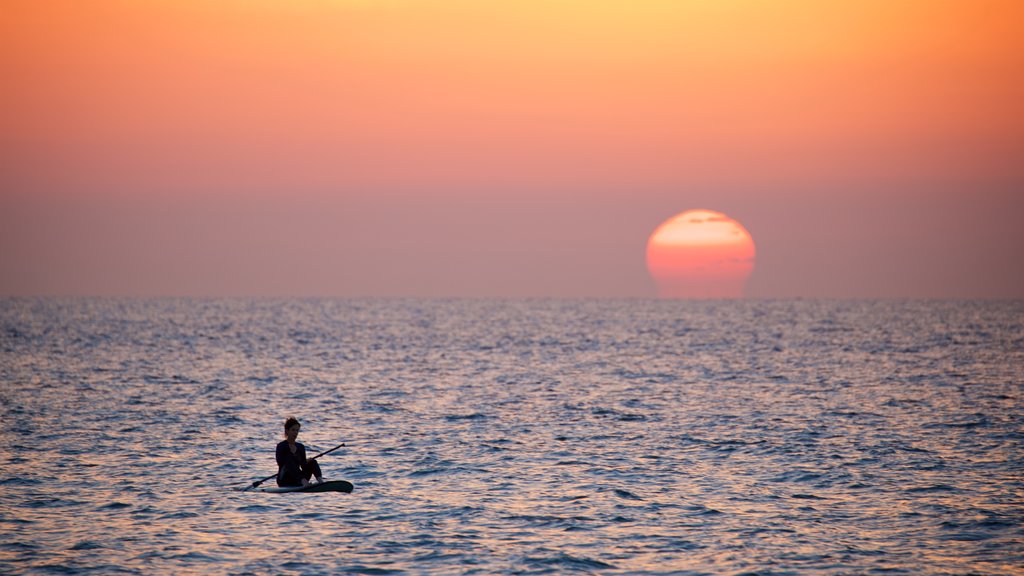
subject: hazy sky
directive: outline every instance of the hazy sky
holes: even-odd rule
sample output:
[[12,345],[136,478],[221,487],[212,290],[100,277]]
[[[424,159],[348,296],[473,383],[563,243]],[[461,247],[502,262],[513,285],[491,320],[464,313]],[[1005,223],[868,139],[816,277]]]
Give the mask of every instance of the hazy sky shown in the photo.
[[757,260],[746,294],[757,297],[1024,297],[1024,2],[1017,0],[514,0],[0,0],[0,294],[653,297],[644,262],[646,239],[661,222],[689,208],[722,211],[745,225],[757,245]]

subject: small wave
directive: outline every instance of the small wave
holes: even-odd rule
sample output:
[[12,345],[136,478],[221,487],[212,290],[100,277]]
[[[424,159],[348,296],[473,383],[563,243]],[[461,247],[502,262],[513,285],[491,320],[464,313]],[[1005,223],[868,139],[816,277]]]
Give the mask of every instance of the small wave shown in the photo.
[[589,463],[583,461],[577,460],[563,460],[555,463],[556,466],[570,466],[585,465]]
[[429,468],[425,469],[415,470],[406,475],[409,477],[414,477],[412,478],[420,477],[431,476],[439,474],[443,474],[452,471],[447,468]]
[[684,434],[676,437],[677,440],[686,444],[692,444],[708,446],[715,450],[734,450],[741,447],[761,445],[766,443],[766,440],[754,440],[732,439],[728,438],[724,439],[711,439],[692,436],[687,434]]
[[942,541],[976,542],[981,541],[988,540],[997,536],[998,535],[983,532],[965,531],[957,531],[955,533],[937,536],[936,539]]
[[363,403],[363,409],[372,412],[385,413],[390,414],[402,411],[403,409],[391,403],[369,401]]
[[197,517],[200,515],[194,512],[184,511],[180,511],[178,512],[170,513],[160,516],[159,519],[180,519]]
[[613,373],[614,376],[628,380],[641,380],[647,383],[658,383],[665,384],[674,382],[678,380],[678,376],[670,373],[657,373],[638,371],[619,370]]
[[253,513],[261,513],[269,511],[274,510],[274,507],[264,505],[255,504],[251,505],[240,506],[234,510],[238,512]]
[[47,498],[36,498],[28,501],[26,505],[30,508],[58,508],[82,505],[84,503],[79,501],[59,498],[55,497],[49,497]]
[[295,514],[294,518],[306,520],[314,520],[323,519],[327,517],[326,513],[320,512],[308,512],[306,513]]
[[385,575],[398,574],[403,574],[404,571],[365,566],[362,565],[343,566],[338,573],[343,574]]
[[469,420],[483,420],[487,418],[487,416],[483,414],[479,413],[473,413],[469,414],[459,414],[447,415],[443,418],[450,422],[464,421]]
[[13,552],[33,552],[43,547],[39,544],[21,541],[16,541],[14,542],[0,542],[0,550],[5,550]]
[[1016,524],[1011,521],[997,517],[989,517],[984,519],[961,522],[955,521],[945,521],[940,526],[947,534],[940,536],[940,539],[958,541],[978,541],[991,539],[1002,535],[1005,530],[1016,528]]
[[959,492],[960,490],[952,486],[944,484],[935,484],[937,485],[919,486],[906,489],[904,492],[909,493],[938,493]]
[[222,558],[195,551],[191,551],[170,557],[176,560],[190,560],[211,563],[221,562]]
[[234,414],[220,412],[213,415],[216,417],[216,423],[220,426],[225,426],[233,424],[245,424],[245,420]]
[[708,546],[693,541],[674,538],[664,538],[654,546],[655,549],[667,551],[671,551],[674,553],[680,551],[705,549]]
[[684,509],[692,513],[688,516],[711,516],[723,514],[722,512],[716,509],[707,507],[702,505],[697,504],[684,507]]
[[644,499],[627,490],[621,489],[614,489],[613,493],[620,498],[629,500],[642,501]]
[[795,482],[799,483],[815,481],[824,478],[822,474],[816,472],[801,470],[792,470],[770,479],[773,482]]
[[611,408],[598,407],[591,410],[591,414],[596,416],[609,417],[625,422],[638,421],[645,421],[648,419],[645,415],[633,412],[627,412],[618,410]]
[[627,422],[638,421],[645,421],[649,418],[641,414],[629,413],[622,413],[618,418],[619,421]]
[[974,419],[962,421],[944,422],[938,423],[926,424],[923,428],[954,429],[965,429],[967,430],[977,428],[988,427],[991,423],[988,418],[981,416],[981,417]]
[[570,570],[616,569],[615,565],[589,558],[574,556],[562,553],[552,557],[528,557],[524,558],[524,562],[529,565],[540,566],[553,566]]
[[504,518],[516,522],[521,522],[532,528],[561,528],[565,530],[585,530],[589,529],[581,524],[592,523],[595,519],[584,516],[568,516],[546,515],[511,515]]
[[417,556],[413,557],[414,562],[419,563],[433,561],[451,561],[456,564],[465,559],[465,555],[457,553],[451,553],[434,550]]

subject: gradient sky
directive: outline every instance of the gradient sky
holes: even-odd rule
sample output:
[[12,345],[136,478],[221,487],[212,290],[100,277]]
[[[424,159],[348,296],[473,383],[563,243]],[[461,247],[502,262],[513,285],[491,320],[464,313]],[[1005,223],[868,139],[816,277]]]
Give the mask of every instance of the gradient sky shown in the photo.
[[722,211],[747,227],[757,246],[757,263],[746,294],[758,297],[1024,297],[1024,3],[1017,0],[515,0],[0,0],[0,295],[535,296],[647,297],[656,294],[643,262],[647,238],[660,223],[687,208]]

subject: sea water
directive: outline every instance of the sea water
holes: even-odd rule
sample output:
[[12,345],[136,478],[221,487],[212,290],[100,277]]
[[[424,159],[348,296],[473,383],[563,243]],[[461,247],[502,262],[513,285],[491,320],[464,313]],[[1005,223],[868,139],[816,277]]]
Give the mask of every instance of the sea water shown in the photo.
[[[562,574],[1001,574],[1024,573],[1024,303],[966,301],[234,300],[0,299],[0,573],[273,574]],[[346,447],[320,460],[326,477],[353,481],[353,494],[270,494],[237,490],[276,471],[273,453],[288,415],[302,421],[300,440],[311,454],[345,441]]]

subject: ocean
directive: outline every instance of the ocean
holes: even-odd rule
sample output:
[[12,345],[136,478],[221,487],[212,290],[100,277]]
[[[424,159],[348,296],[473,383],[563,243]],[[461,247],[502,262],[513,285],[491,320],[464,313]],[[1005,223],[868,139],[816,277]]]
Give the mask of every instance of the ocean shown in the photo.
[[[664,301],[650,300],[371,300],[14,299],[0,299],[0,461],[0,573],[140,574],[1023,574],[1024,569],[1024,301],[807,300]],[[303,422],[299,440],[313,453],[347,443],[320,461],[326,477],[354,482],[352,494],[271,494],[239,489],[275,472],[274,450],[289,415]]]

